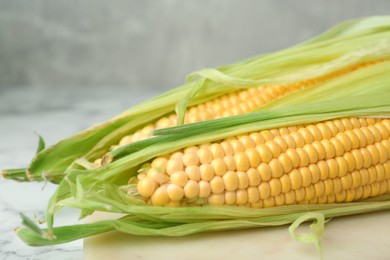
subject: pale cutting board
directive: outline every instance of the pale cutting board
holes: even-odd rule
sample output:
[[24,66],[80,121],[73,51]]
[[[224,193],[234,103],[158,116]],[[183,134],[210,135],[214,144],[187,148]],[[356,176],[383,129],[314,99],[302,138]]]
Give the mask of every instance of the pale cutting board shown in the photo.
[[[313,245],[298,242],[289,237],[288,226],[261,228],[246,230],[198,234],[184,237],[141,237],[112,232],[84,239],[84,260],[131,259],[200,259],[204,260],[209,259],[307,259],[320,259]],[[356,259],[385,260],[390,259],[390,211],[336,218],[327,223],[324,236],[322,241],[325,259]],[[95,213],[87,221],[95,221],[114,217],[105,213]]]

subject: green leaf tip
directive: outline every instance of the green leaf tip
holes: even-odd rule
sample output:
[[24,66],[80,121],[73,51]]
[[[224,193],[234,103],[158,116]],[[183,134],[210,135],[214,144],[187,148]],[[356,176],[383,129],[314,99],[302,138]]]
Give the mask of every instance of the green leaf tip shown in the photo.
[[[35,180],[34,176],[29,169],[23,168],[16,168],[14,169],[6,169],[1,171],[1,176],[6,179],[10,179],[21,182],[26,182],[33,181]],[[42,136],[35,132],[34,133],[38,138],[38,146],[36,151],[36,155],[37,154],[45,149],[45,142]]]
[[36,223],[25,215],[26,214],[20,213],[20,215],[22,219],[22,224],[27,228],[39,235],[42,236],[43,234],[42,230],[40,229]]
[[[317,251],[320,255],[321,259],[323,259],[323,252],[321,244],[321,238],[323,235],[324,231],[325,219],[324,214],[314,212],[310,212],[302,215],[293,222],[289,228],[289,232],[292,238],[300,242],[307,243],[314,243],[316,247]],[[299,234],[297,232],[297,230],[302,223],[306,222],[313,220],[313,223],[309,225],[311,233]]]
[[36,151],[36,155],[37,154],[43,150],[45,149],[45,142],[42,136],[40,135],[36,132],[34,132],[35,134],[38,138],[38,146]]
[[[201,78],[190,88],[188,93],[185,98],[180,101],[176,104],[175,111],[178,117],[178,121],[177,124],[179,125],[184,125],[185,115],[188,105],[188,103],[194,99],[201,90],[205,88],[206,78]],[[186,78],[190,78],[192,77],[188,77]]]
[[[47,240],[54,240],[57,238],[56,237],[53,232],[49,231],[49,232],[42,229],[32,220],[22,213],[20,213],[20,215],[22,219],[22,224],[26,227],[24,228],[19,228],[15,229],[16,232],[19,237],[21,233],[21,232],[26,230],[28,231],[36,237],[39,237],[40,239]],[[38,223],[40,221],[36,219]],[[36,218],[36,216],[33,217]]]

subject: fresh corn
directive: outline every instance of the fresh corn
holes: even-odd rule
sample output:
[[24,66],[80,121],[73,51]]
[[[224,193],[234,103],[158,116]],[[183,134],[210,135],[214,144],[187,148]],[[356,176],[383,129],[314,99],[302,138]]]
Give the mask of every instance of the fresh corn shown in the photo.
[[[135,107],[114,118],[66,139],[45,150],[41,141],[38,152],[26,172],[29,180],[49,180],[60,184],[48,204],[46,215],[47,228],[41,229],[22,215],[26,228],[18,229],[18,235],[27,243],[33,245],[48,245],[67,242],[84,237],[114,230],[141,236],[181,236],[200,232],[292,224],[292,231],[303,221],[315,218],[316,232],[307,236],[299,235],[303,240],[315,242],[319,249],[319,236],[326,218],[390,209],[390,102],[390,17],[374,17],[344,23],[316,38],[287,50],[254,58],[237,64],[199,71],[191,75],[185,85]],[[80,208],[81,218],[98,210],[125,214],[123,218],[95,223],[54,228],[55,215],[64,207]],[[25,180],[22,168],[5,171],[9,178]]]
[[[224,95],[201,104],[192,107],[185,113],[185,123],[193,123],[249,113],[257,109],[270,102],[288,94],[294,91],[303,89],[351,72],[382,62],[383,60],[377,61],[365,62],[353,65],[320,77],[285,86],[278,85],[254,87]],[[129,135],[124,136],[117,145],[112,146],[113,149],[146,139],[151,137],[154,130],[171,127],[177,125],[178,119],[176,114],[172,114],[161,118],[154,123],[149,124]],[[97,167],[110,162],[98,157],[94,162]]]
[[[309,87],[359,69],[376,64],[382,61],[376,61],[372,62],[366,62],[352,65],[324,76],[285,86],[279,85],[254,87],[229,94],[227,94],[207,102],[192,107],[186,112],[185,119],[185,123],[193,123],[248,113],[257,109],[264,105],[285,95],[291,92]],[[172,114],[169,116],[160,118],[158,121],[153,124],[149,124],[130,135],[127,135],[122,138],[118,146],[114,146],[114,148],[129,144],[138,141],[146,139],[152,136],[152,132],[157,129],[176,126],[178,119],[176,114]]]
[[[147,203],[157,206],[237,205],[258,208],[296,204],[315,204],[349,202],[385,194],[390,192],[390,119],[354,118],[343,118],[324,122],[295,127],[272,129],[226,139],[219,142],[188,147],[153,159],[150,165],[145,167],[137,177],[131,179],[129,183],[137,183],[137,191]],[[134,194],[133,189],[128,192]]]

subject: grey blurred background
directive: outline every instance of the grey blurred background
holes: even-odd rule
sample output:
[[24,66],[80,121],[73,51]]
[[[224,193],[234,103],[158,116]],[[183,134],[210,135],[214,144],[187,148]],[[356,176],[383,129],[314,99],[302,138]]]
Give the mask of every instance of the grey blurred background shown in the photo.
[[182,84],[186,75],[192,71],[206,67],[213,67],[237,61],[266,52],[274,51],[311,38],[343,20],[370,15],[385,15],[390,13],[390,0],[343,0],[339,1],[299,0],[240,0],[202,0],[194,1],[172,0],[151,1],[119,0],[0,0],[0,89],[9,88],[72,88],[125,87],[130,90],[138,89],[163,91]]

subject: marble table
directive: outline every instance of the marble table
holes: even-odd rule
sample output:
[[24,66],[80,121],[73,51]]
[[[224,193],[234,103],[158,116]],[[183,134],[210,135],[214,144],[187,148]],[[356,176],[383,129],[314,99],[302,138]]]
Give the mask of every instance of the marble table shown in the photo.
[[[138,91],[131,91],[127,88],[105,88],[91,89],[69,88],[0,88],[0,169],[25,167],[33,156],[37,145],[37,140],[34,131],[42,135],[49,146],[59,140],[94,124],[110,118],[131,106],[157,94],[152,92]],[[19,259],[79,259],[83,258],[82,240],[58,246],[40,247],[30,247],[22,243],[14,233],[14,229],[22,223],[18,213],[22,212],[31,218],[36,214],[39,218],[43,218],[46,204],[55,189],[55,185],[39,183],[20,183],[0,178],[0,259],[4,260]],[[66,210],[59,215],[57,225],[74,224],[77,219],[78,211]]]

